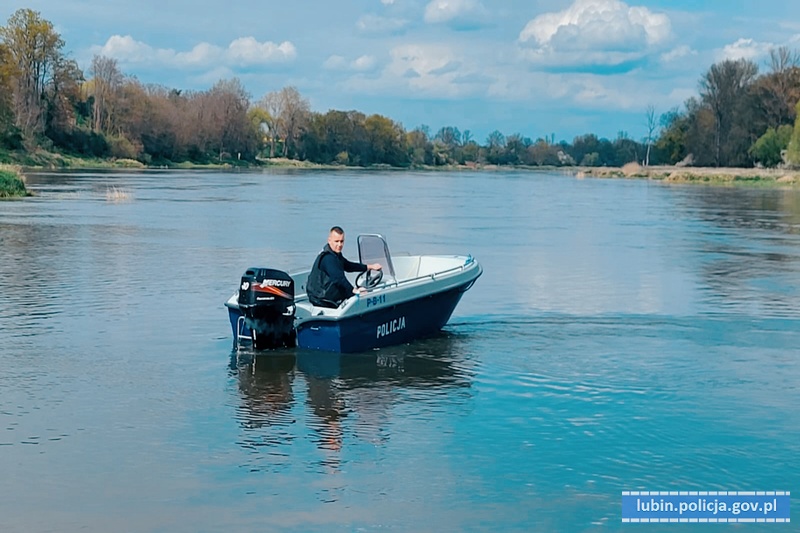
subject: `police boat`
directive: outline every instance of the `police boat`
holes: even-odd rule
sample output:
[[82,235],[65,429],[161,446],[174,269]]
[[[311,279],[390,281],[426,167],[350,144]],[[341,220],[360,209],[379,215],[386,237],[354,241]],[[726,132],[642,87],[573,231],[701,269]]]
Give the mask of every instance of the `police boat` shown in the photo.
[[407,342],[435,333],[447,323],[460,299],[482,273],[482,266],[470,255],[405,255],[391,256],[385,238],[377,233],[357,236],[360,263],[381,263],[382,270],[346,274],[355,286],[366,288],[366,295],[355,295],[335,307],[319,307],[311,304],[306,294],[306,283],[311,269],[290,274],[276,269],[258,267],[246,269],[238,289],[226,302],[236,348],[249,344],[257,350],[295,347],[341,353],[354,353]]

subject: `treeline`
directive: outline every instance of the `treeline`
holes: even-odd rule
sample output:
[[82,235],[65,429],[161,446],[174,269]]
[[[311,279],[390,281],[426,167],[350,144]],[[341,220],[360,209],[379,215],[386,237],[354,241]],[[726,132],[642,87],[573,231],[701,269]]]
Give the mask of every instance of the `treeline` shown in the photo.
[[590,134],[557,143],[551,136],[533,140],[518,133],[507,136],[495,130],[481,144],[470,131],[447,125],[434,132],[424,125],[408,131],[390,118],[351,111],[314,112],[296,89],[288,86],[253,101],[238,79],[220,81],[207,91],[187,91],[146,84],[121,72],[115,59],[95,55],[86,74],[63,52],[65,44],[51,23],[34,10],[20,9],[0,29],[0,161],[11,151],[33,152],[40,148],[88,157],[134,159],[146,164],[233,162],[251,163],[264,158],[282,157],[318,163],[362,166],[385,165],[394,167],[484,164],[546,166],[620,166],[632,161],[644,164],[685,164],[705,166],[775,166],[785,161],[800,162],[800,133],[796,141],[793,132],[800,95],[800,72],[797,55],[783,48],[772,51],[770,72],[759,76],[756,64],[748,60],[726,61],[713,65],[700,81],[700,95],[689,99],[681,109],[673,109],[658,117],[650,105],[641,119],[646,136],[638,142],[621,131],[613,141]]

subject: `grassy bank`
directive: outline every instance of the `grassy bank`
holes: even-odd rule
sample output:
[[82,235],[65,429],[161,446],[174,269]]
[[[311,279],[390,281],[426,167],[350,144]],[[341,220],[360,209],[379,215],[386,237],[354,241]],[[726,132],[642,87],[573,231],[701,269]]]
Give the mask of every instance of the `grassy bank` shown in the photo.
[[0,165],[0,199],[29,196],[30,194],[25,187],[24,178],[18,167],[7,165]]
[[575,170],[578,178],[590,177],[611,178],[640,178],[661,181],[671,183],[696,183],[740,185],[789,186],[800,186],[800,172],[795,170],[754,168],[712,168],[659,166],[643,167],[635,163],[630,163],[622,167],[583,167]]
[[[32,152],[14,152],[0,151],[0,168],[20,176],[19,167],[55,169],[119,169],[123,168],[138,169],[221,169],[244,168],[281,168],[359,171],[378,171],[382,170],[399,171],[407,170],[439,172],[458,171],[542,171],[566,173],[580,178],[612,178],[645,179],[670,183],[686,183],[794,187],[800,187],[800,170],[752,168],[713,168],[666,166],[652,166],[644,167],[636,163],[629,163],[621,167],[567,167],[508,165],[497,165],[482,163],[473,163],[430,166],[417,164],[407,168],[399,168],[382,165],[363,167],[334,164],[320,164],[279,157],[265,159],[259,158],[255,162],[227,161],[205,164],[187,162],[146,165],[133,159],[107,159],[78,157],[67,154],[51,152],[40,149]],[[19,189],[7,178],[3,178],[3,196],[8,197],[7,191]],[[2,166],[3,161],[11,162],[20,167]]]

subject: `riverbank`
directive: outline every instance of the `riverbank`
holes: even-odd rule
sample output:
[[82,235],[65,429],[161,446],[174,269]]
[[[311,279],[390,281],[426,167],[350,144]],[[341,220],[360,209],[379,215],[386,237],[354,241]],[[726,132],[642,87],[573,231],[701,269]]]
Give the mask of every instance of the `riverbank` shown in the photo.
[[29,196],[31,195],[25,186],[24,177],[21,173],[19,167],[8,165],[0,165],[0,199],[4,199]]
[[620,167],[521,166],[468,163],[461,165],[441,165],[437,166],[417,165],[407,168],[397,168],[386,165],[377,165],[369,167],[348,166],[336,164],[321,164],[285,158],[258,159],[254,162],[241,161],[200,164],[187,162],[162,165],[147,165],[134,159],[115,159],[81,158],[65,154],[38,150],[31,153],[0,153],[0,160],[13,161],[18,176],[21,168],[72,169],[78,170],[93,169],[220,169],[243,168],[278,168],[361,171],[399,171],[408,170],[438,172],[457,171],[494,171],[557,172],[575,176],[579,179],[588,178],[610,178],[643,179],[673,183],[719,184],[765,186],[800,186],[800,171],[783,169],[749,168],[713,168],[666,166],[652,166],[644,167],[636,163],[629,163]]
[[583,167],[572,169],[577,178],[620,178],[656,180],[671,183],[726,184],[735,185],[796,186],[800,186],[800,172],[795,170],[758,168],[713,168],[662,166],[656,166],[644,167],[635,163],[630,163],[622,167]]

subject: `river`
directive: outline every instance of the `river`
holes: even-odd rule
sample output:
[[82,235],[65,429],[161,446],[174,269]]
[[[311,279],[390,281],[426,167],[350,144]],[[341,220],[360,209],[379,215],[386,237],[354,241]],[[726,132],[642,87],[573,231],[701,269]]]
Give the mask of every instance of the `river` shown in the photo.
[[[792,490],[800,479],[800,190],[671,185],[640,180],[577,179],[563,174],[518,172],[353,172],[276,170],[267,172],[199,171],[38,172],[27,176],[34,198],[0,203],[0,532],[432,531],[617,531],[636,527],[620,522],[622,490]],[[393,252],[473,254],[485,272],[462,300],[441,336],[351,357],[288,350],[266,355],[234,351],[224,303],[248,266],[266,266],[288,270],[310,266],[333,224],[346,228],[345,256],[356,259],[355,238],[359,233],[382,233]],[[707,530],[708,525],[650,525],[647,531]],[[792,525],[770,525],[768,531],[785,531]]]

